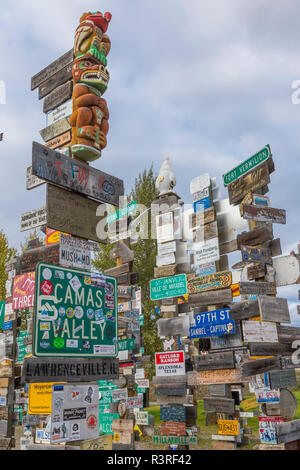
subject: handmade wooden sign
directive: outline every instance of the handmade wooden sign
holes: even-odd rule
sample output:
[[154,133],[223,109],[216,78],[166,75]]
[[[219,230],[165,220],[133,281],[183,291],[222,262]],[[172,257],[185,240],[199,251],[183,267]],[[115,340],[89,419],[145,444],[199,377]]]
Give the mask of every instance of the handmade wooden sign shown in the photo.
[[269,375],[270,385],[272,389],[276,389],[278,388],[280,389],[297,386],[296,374],[294,369],[285,369],[287,370],[270,371],[268,375]]
[[44,184],[45,184],[45,181],[37,177],[32,174],[32,167],[28,167],[30,168],[27,168],[26,177],[26,188],[27,190],[31,190]]
[[[188,304],[189,307],[195,306],[202,305],[206,306],[210,304],[212,295],[210,291],[206,291],[208,292],[203,292],[195,294],[189,295],[189,299]],[[225,288],[227,289],[222,289],[214,291],[213,295],[214,301],[214,305],[224,304],[222,305],[230,304],[232,301],[232,292],[231,288]],[[180,305],[179,308],[180,310]]]
[[217,397],[206,397],[208,398],[204,398],[204,410],[207,411],[212,411],[218,413],[226,413],[232,416],[235,412],[235,403],[233,399]]
[[254,397],[241,401],[241,407],[246,411],[250,410],[254,408],[258,408],[259,405],[257,401],[256,397]]
[[243,217],[247,220],[253,220],[259,222],[275,223],[282,224],[286,224],[286,211],[284,210],[267,207],[257,206],[253,205],[249,205],[243,204]]
[[242,321],[243,329],[243,337],[245,342],[257,342],[257,343],[261,342],[278,343],[278,337],[277,328],[275,323],[268,322],[246,321]]
[[223,337],[216,338],[212,338],[210,339],[211,349],[216,351],[222,349],[239,348],[243,346],[243,341],[240,323],[239,321],[235,321],[235,326],[236,330],[235,334],[228,335]]
[[187,295],[187,279],[185,274],[183,274],[167,278],[163,278],[157,279],[150,281],[150,290],[151,300],[154,301],[163,299],[168,298],[177,297],[181,295]]
[[225,187],[232,183],[234,181],[238,180],[238,179],[266,161],[272,158],[271,150],[269,145],[268,145],[251,157],[229,172],[223,175],[223,178]]
[[180,405],[171,405],[167,406],[163,405],[160,408],[160,417],[161,421],[168,422],[168,421],[185,422],[186,418],[186,411],[184,406]]
[[[97,217],[97,211],[99,204],[95,201],[86,198],[75,193],[70,192],[51,185],[47,185],[47,226],[55,230],[70,234],[76,237],[97,242],[106,243],[108,239],[99,240],[96,231],[97,225],[105,216]],[[100,237],[103,234],[99,233]]]
[[292,344],[270,343],[249,343],[248,346],[249,346],[250,354],[253,357],[268,357],[276,355],[286,355],[284,356],[292,355],[294,351],[293,347],[292,349]]
[[47,212],[45,207],[26,213],[21,216],[21,219],[20,232],[23,232],[35,229],[44,225],[46,225],[47,217]]
[[214,208],[210,208],[206,210],[205,211],[191,214],[189,220],[189,226],[191,230],[194,230],[202,227],[207,224],[209,224],[215,221],[216,217],[215,209]]
[[[287,443],[295,441],[300,439],[300,419],[298,419],[288,422],[283,422],[283,419],[277,418],[277,422],[276,430],[277,442],[280,443]],[[272,418],[275,420],[276,418]]]
[[272,358],[267,358],[263,359],[247,361],[242,364],[242,371],[243,377],[248,377],[261,374],[272,370],[278,370],[279,367],[280,369],[280,358],[278,357],[270,357]]
[[195,372],[188,372],[188,385],[193,386],[207,385],[216,384],[234,384],[241,383],[249,380],[242,378],[242,374],[240,369],[224,369],[220,370],[215,370]]
[[45,144],[46,147],[52,150],[55,150],[63,147],[67,145],[71,140],[71,131],[67,131],[67,132],[49,141]]
[[69,122],[67,118],[63,118],[57,121],[43,129],[39,132],[43,140],[47,143],[71,130],[71,127]]
[[[186,383],[182,382],[184,383],[173,383],[155,386],[155,395],[158,397],[165,397],[165,396],[169,398],[169,396],[184,396],[187,394],[187,390]],[[172,380],[171,377],[170,380]]]
[[68,64],[63,68],[45,81],[39,86],[39,100],[40,100],[51,93],[54,90],[68,81],[72,80],[72,63]]
[[197,445],[198,440],[197,437],[181,436],[178,437],[174,436],[153,436],[152,440],[153,444],[164,445],[181,445],[185,446],[192,445]]
[[47,148],[40,144],[33,142],[32,161],[32,171],[34,175],[47,181],[93,198],[99,201],[119,206],[119,198],[124,195],[124,185],[123,181],[113,176],[109,175],[76,160],[72,160],[63,154]]
[[242,281],[244,282],[241,282],[239,287],[241,296],[242,295],[265,295],[276,296],[277,291],[275,283],[265,282],[248,282]]
[[275,282],[278,287],[292,285],[297,283],[300,277],[300,268],[299,259],[295,256],[291,255],[273,259],[273,267],[275,271]]
[[162,436],[166,435],[171,436],[186,436],[186,426],[185,422],[171,421],[163,422],[163,423],[161,427],[161,434]]
[[221,272],[209,275],[196,277],[190,277],[188,281],[188,294],[192,294],[205,291],[209,291],[214,290],[226,288],[231,286],[232,282],[232,273],[229,271]]
[[157,322],[158,334],[160,338],[164,338],[168,336],[175,336],[177,335],[188,336],[189,334],[190,321],[188,315],[183,317],[179,317],[168,319],[159,319]]
[[249,192],[253,192],[266,186],[270,183],[270,175],[268,163],[264,163],[246,175],[231,183],[228,187],[228,191],[230,204],[235,204],[240,202]]
[[238,248],[241,249],[241,246],[246,245],[246,246],[255,247],[260,244],[264,243],[273,239],[273,230],[271,226],[266,226],[264,227],[260,227],[255,229],[248,232],[244,232],[241,234],[237,236],[237,240]]
[[218,420],[217,424],[218,426],[218,431],[219,435],[232,436],[238,436],[240,433],[239,425],[239,421],[237,420]]
[[31,89],[32,91],[41,85],[50,78],[65,67],[73,62],[73,49],[72,49],[66,53],[37,74],[31,79]]
[[284,419],[289,420],[293,419],[297,411],[298,405],[296,397],[293,392],[286,388],[281,388],[280,391],[280,414]]
[[227,352],[223,352],[219,353],[217,352],[198,356],[196,360],[196,371],[207,370],[230,369],[235,369],[235,360],[233,351],[229,351]]
[[249,266],[249,267],[244,268],[246,269],[246,274],[248,281],[255,280],[265,277],[266,271],[266,265],[261,263],[254,264]]
[[46,114],[59,106],[66,101],[70,100],[72,96],[73,88],[73,84],[71,79],[64,84],[59,86],[46,96],[43,106],[43,112]]
[[22,254],[21,259],[21,272],[25,274],[25,273],[29,273],[34,271],[36,267],[39,262],[44,262],[49,264],[58,265],[59,263],[59,244],[55,244],[48,246],[44,247],[44,246],[36,249],[27,251]]
[[266,248],[254,247],[250,247],[241,245],[242,260],[245,262],[257,262],[267,264],[271,264],[272,259],[271,258],[271,250]]
[[34,323],[34,343],[33,347],[34,355],[38,357],[116,357],[118,353],[115,339],[117,339],[117,292],[116,279],[109,277],[104,277],[104,284],[102,288],[91,285],[91,276],[89,272],[41,263],[37,268],[35,316]]
[[89,451],[108,451],[112,450],[112,435],[103,435],[101,436],[100,436],[96,439],[92,439],[86,440],[81,443],[80,450]]
[[260,297],[258,298],[260,313],[262,320],[280,323],[290,323],[290,315],[289,310],[288,303],[287,299],[271,297]]
[[100,358],[94,359],[93,358],[87,359],[75,358],[77,359],[67,358],[25,358],[22,370],[24,382],[29,383],[67,382],[87,382],[92,381],[118,379],[119,375],[119,363],[117,359]]

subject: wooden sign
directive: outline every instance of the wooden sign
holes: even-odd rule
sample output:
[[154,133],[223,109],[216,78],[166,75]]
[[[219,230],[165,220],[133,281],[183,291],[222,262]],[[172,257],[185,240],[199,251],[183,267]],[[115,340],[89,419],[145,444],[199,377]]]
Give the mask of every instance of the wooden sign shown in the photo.
[[47,126],[49,126],[62,119],[67,118],[72,115],[73,109],[73,101],[72,99],[66,102],[65,102],[60,106],[59,106],[52,111],[47,114],[46,119]]
[[172,277],[176,275],[177,271],[177,266],[176,264],[174,265],[166,266],[162,267],[158,267],[154,268],[154,275],[155,279],[168,277]]
[[56,108],[66,101],[70,100],[72,98],[73,88],[73,81],[71,80],[69,81],[68,81],[64,84],[59,86],[53,90],[50,94],[48,94],[44,101],[43,108],[43,112],[47,114],[50,111]]
[[24,252],[21,257],[21,273],[29,273],[35,271],[36,267],[39,262],[44,262],[49,264],[58,265],[59,263],[59,244],[55,244],[50,246],[42,247]]
[[276,296],[277,291],[275,283],[265,282],[246,282],[244,281],[240,283],[240,294],[243,295],[265,295]]
[[272,389],[276,389],[278,388],[280,389],[297,386],[296,374],[294,369],[287,369],[285,370],[278,370],[270,371],[268,375],[269,375],[270,385]]
[[276,429],[277,439],[278,443],[287,443],[295,441],[300,439],[300,419],[298,419],[288,422],[278,422]]
[[253,220],[259,222],[275,223],[282,224],[286,224],[286,211],[284,210],[267,207],[258,206],[252,205],[243,205],[243,217],[248,220]]
[[20,232],[23,232],[35,229],[44,225],[46,225],[47,221],[47,212],[45,207],[39,209],[22,214],[21,219]]
[[249,192],[253,192],[266,186],[270,183],[270,178],[269,167],[267,163],[263,163],[263,164],[252,171],[246,175],[241,177],[237,180],[228,185],[228,191],[230,204],[235,204],[240,202]]
[[248,377],[261,374],[272,370],[278,370],[279,367],[280,369],[280,358],[278,357],[271,358],[273,357],[269,358],[268,358],[244,362],[241,367],[242,367],[242,373],[243,377]]
[[272,261],[271,256],[271,250],[266,248],[256,247],[250,247],[242,245],[241,247],[242,259],[245,262],[257,262],[267,264],[271,264]]
[[190,321],[188,316],[183,316],[185,317],[180,317],[168,319],[161,319],[157,321],[158,335],[160,338],[164,338],[168,336],[177,336],[175,335],[189,336]]
[[99,436],[99,438],[91,440],[86,440],[81,443],[80,450],[89,451],[102,451],[100,450],[108,451],[112,450],[112,435],[101,435],[103,436]]
[[26,177],[26,188],[27,190],[31,190],[44,184],[45,184],[45,181],[37,177],[32,174],[32,167],[28,167],[30,168],[27,168]]
[[232,416],[235,412],[235,402],[233,399],[216,397],[206,397],[208,398],[204,398],[204,410],[206,411],[210,411],[218,413],[226,413]]
[[181,376],[177,376],[172,374],[171,376],[154,376],[152,379],[152,384],[155,385],[159,385],[178,384],[185,383],[187,382],[186,375]]
[[244,232],[241,234],[237,236],[237,240],[238,248],[241,249],[241,246],[246,245],[246,246],[255,247],[260,244],[264,243],[273,239],[273,231],[272,226],[267,226],[263,227],[260,227],[248,232]]
[[265,264],[259,263],[257,264],[253,264],[253,265],[246,268],[247,272],[247,278],[249,281],[254,280],[256,280],[264,277],[266,273],[266,268]]
[[189,226],[191,230],[194,230],[204,226],[205,225],[211,223],[215,221],[216,217],[215,209],[214,208],[210,208],[206,210],[205,211],[191,214],[189,220]]
[[69,63],[71,64],[68,64],[45,81],[39,86],[39,100],[40,100],[46,96],[58,87],[62,85],[68,81],[72,79],[72,73],[73,63]]
[[243,410],[247,411],[253,409],[253,408],[257,408],[259,405],[257,401],[256,397],[254,397],[241,401],[241,405],[243,409]]
[[269,321],[279,323],[291,323],[289,310],[288,303],[287,299],[271,297],[259,297],[258,299],[261,318],[265,321]]
[[241,383],[245,381],[242,377],[242,373],[240,369],[224,369],[220,370],[207,371],[193,372],[188,372],[188,385],[193,386],[207,385],[216,384],[234,384]]
[[49,141],[45,144],[46,147],[52,150],[58,149],[65,146],[72,141],[72,136],[71,131],[67,131],[67,132]]
[[239,421],[237,420],[218,420],[217,424],[218,426],[218,431],[219,435],[234,436],[238,436],[240,433],[239,425]]
[[116,359],[101,358],[95,359],[83,359],[79,358],[75,359],[69,358],[25,358],[22,370],[24,382],[30,383],[67,382],[87,382],[92,381],[118,379],[119,377],[119,361]]
[[161,434],[162,436],[166,435],[171,436],[186,436],[186,426],[185,422],[169,421],[165,422],[163,422],[161,429]]
[[295,396],[290,390],[286,388],[282,388],[280,391],[280,416],[281,416],[285,419],[289,420],[293,419],[297,411],[298,405],[297,400]]
[[219,385],[210,385],[209,387],[209,391],[211,396],[224,397],[231,398],[232,396],[231,389],[231,385],[221,384]]
[[242,321],[243,331],[244,342],[257,342],[257,343],[261,342],[278,343],[278,339],[277,328],[275,323],[268,322],[246,321]]
[[234,348],[239,348],[243,346],[243,342],[241,328],[240,323],[239,321],[235,321],[235,326],[236,332],[233,334],[228,335],[220,338],[210,338],[211,348],[213,350],[227,349]]
[[278,287],[292,285],[297,283],[300,277],[300,268],[299,259],[295,256],[291,255],[273,259],[273,267],[275,270],[275,282]]
[[47,80],[61,70],[67,65],[72,64],[74,57],[73,53],[73,49],[72,49],[52,63],[40,72],[34,76],[31,80],[31,90],[35,89],[41,85]]
[[[68,119],[64,118],[61,119],[48,126],[40,131],[40,134],[44,142],[49,142],[55,138],[71,130],[71,126],[69,123]],[[47,147],[45,147],[48,151]]]
[[123,420],[115,419],[113,420],[112,429],[114,433],[130,433],[132,434],[134,430],[134,421],[132,420]]
[[293,347],[292,349],[292,344],[270,343],[249,343],[250,356],[255,357],[266,357],[276,355],[291,355],[294,351]]
[[194,243],[193,246],[193,250],[196,252],[192,255],[193,257],[193,264],[200,265],[209,263],[213,263],[220,260],[219,242],[218,238],[212,238],[207,241]]
[[231,286],[232,282],[232,273],[229,271],[221,272],[209,275],[189,278],[188,283],[188,294],[192,294],[205,291],[209,291],[214,290],[226,288]]
[[184,406],[180,405],[171,405],[167,406],[163,405],[160,408],[160,417],[161,421],[167,422],[168,421],[185,422],[186,418],[186,410]]
[[260,151],[226,174],[223,175],[223,178],[225,187],[237,180],[247,173],[271,158],[272,157],[271,150],[269,144]]
[[164,445],[180,445],[184,446],[193,445],[197,445],[198,440],[197,437],[181,436],[153,436],[152,440],[153,444]]
[[167,384],[155,386],[155,395],[159,397],[164,396],[184,396],[187,394],[187,390],[186,383],[169,383],[171,384]]
[[32,165],[32,171],[34,175],[47,181],[91,197],[99,201],[109,203],[119,207],[119,198],[124,195],[124,182],[117,178],[95,169],[81,162],[72,160],[61,153],[53,151],[40,144],[33,142]]
[[198,176],[193,179],[190,184],[190,190],[192,195],[200,191],[204,191],[206,189],[211,187],[211,182],[210,175],[208,174],[204,174],[199,176]]
[[[206,306],[210,304],[212,295],[210,291],[206,291],[208,292],[203,292],[195,294],[189,295],[189,299],[188,304],[189,308],[193,306],[201,305]],[[222,305],[230,304],[232,301],[232,291],[230,287],[225,289],[221,289],[213,292],[213,296],[214,300],[213,301],[214,305],[224,304]],[[180,305],[179,308],[180,310]]]
[[97,226],[104,217],[103,215],[101,218],[96,215],[99,204],[96,202],[74,193],[72,193],[51,185],[47,185],[47,226],[52,229],[71,234],[76,237],[95,241],[99,243],[106,243],[108,240],[99,240],[96,231]]
[[165,243],[162,244],[158,243],[158,256],[161,256],[173,253],[177,252],[176,251],[176,241],[173,241]]
[[217,352],[198,356],[196,359],[196,371],[208,370],[229,369],[235,369],[235,360],[233,351],[229,351],[227,352],[223,352],[219,353]]

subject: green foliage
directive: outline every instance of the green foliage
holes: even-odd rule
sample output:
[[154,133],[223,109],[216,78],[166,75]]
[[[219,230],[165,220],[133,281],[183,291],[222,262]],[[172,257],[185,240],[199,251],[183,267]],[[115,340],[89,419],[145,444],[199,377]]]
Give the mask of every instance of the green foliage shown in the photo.
[[12,257],[16,255],[16,250],[13,248],[9,248],[9,245],[8,240],[4,232],[0,230],[0,301],[4,301],[6,297],[6,281],[8,280],[8,276],[5,271],[5,264],[9,262]]
[[95,269],[102,273],[106,270],[110,269],[116,266],[114,260],[111,260],[109,255],[115,244],[109,244],[105,245],[99,244],[99,251],[96,255],[94,260],[93,265]]
[[21,254],[27,251],[28,251],[28,245],[30,241],[37,239],[39,239],[41,246],[44,245],[45,245],[45,239],[42,235],[38,233],[37,229],[35,229],[27,235],[25,236],[24,241],[23,243],[20,243]]

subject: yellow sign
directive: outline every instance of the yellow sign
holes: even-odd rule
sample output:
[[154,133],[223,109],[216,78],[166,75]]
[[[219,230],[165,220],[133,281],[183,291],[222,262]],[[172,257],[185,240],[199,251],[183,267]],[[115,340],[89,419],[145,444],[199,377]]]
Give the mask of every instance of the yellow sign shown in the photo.
[[30,415],[51,415],[52,403],[52,386],[57,383],[40,383],[38,384],[29,384],[29,390],[28,413]]
[[[51,244],[56,244],[60,242],[60,236],[62,232],[57,231],[47,228],[46,233],[46,246],[53,245]],[[63,233],[64,235],[69,236],[71,235],[64,233]]]
[[232,292],[232,296],[235,297],[240,297],[240,284],[234,284],[232,285],[231,286]]
[[142,437],[142,435],[143,435],[141,430],[138,425],[135,425],[134,430],[134,431],[138,431],[139,432],[139,436]]
[[242,401],[241,404],[242,408],[246,411],[247,411],[254,408],[258,407],[259,405],[257,401],[256,397],[253,397]]
[[238,420],[219,420],[218,423],[218,434],[221,435],[238,436],[240,433],[239,428],[239,424]]
[[119,443],[120,439],[120,437],[119,433],[115,433],[113,437],[113,439],[115,443]]

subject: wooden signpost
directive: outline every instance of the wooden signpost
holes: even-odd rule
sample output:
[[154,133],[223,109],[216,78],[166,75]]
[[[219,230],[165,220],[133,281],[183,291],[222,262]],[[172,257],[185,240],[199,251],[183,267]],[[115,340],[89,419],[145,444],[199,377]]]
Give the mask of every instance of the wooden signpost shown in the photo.
[[243,204],[243,217],[246,219],[253,220],[259,222],[266,222],[271,223],[286,224],[286,211],[284,210],[267,207],[256,206],[252,205],[247,205]]

